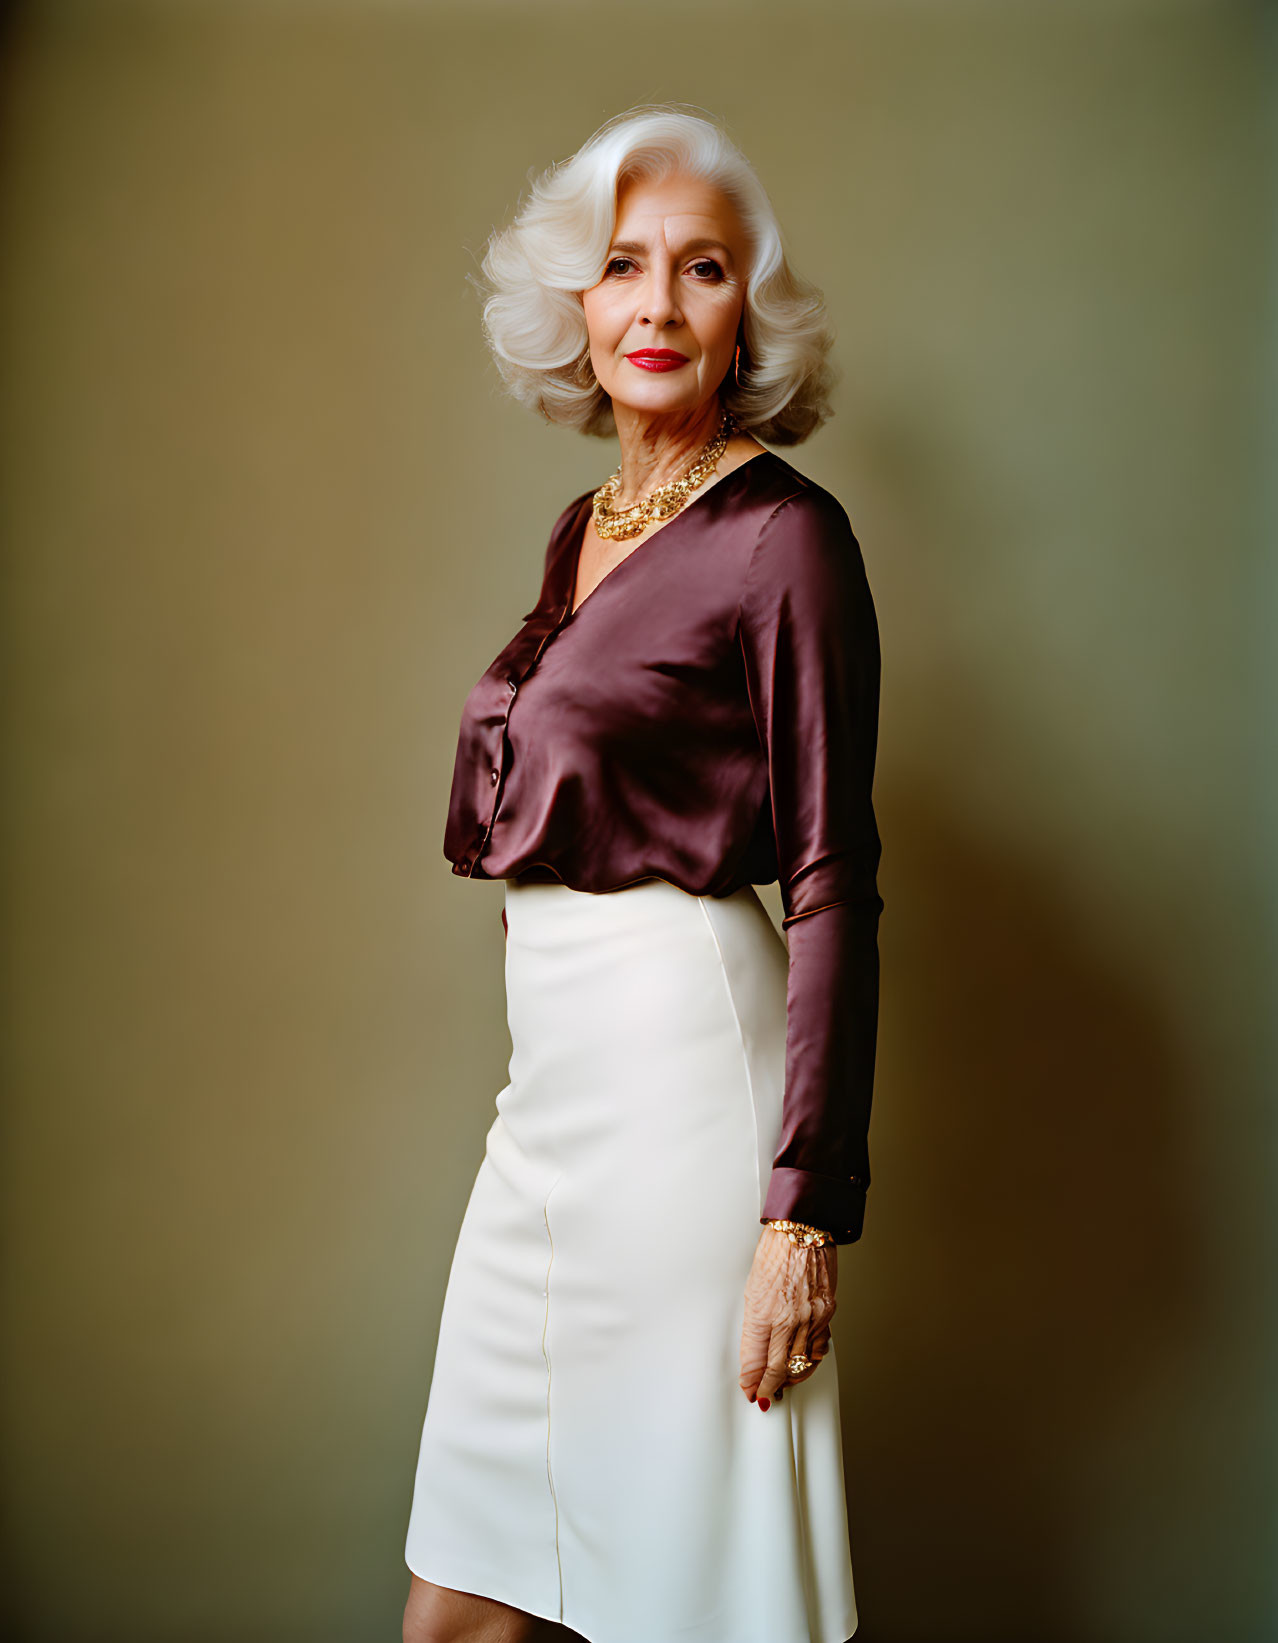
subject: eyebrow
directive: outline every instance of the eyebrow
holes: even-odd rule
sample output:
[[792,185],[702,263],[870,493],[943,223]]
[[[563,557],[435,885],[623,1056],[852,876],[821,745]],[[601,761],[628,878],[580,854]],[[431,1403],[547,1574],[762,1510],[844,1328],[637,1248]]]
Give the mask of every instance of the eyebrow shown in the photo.
[[[707,249],[716,249],[731,263],[731,252],[722,243],[710,238],[701,237],[688,241],[682,248],[680,255],[685,256],[693,251]],[[619,240],[613,242],[609,249],[609,256],[620,253],[633,254],[644,254],[648,248],[640,242],[627,240]]]

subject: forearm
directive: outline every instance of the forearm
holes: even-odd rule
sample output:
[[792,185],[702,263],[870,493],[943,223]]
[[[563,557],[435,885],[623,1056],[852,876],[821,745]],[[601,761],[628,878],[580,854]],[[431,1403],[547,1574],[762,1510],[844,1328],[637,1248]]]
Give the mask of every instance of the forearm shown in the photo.
[[860,1236],[870,1175],[868,1135],[875,1065],[879,992],[878,919],[882,903],[869,884],[859,899],[826,907],[787,925],[790,959],[787,1004],[786,1084],[781,1128],[762,1218],[788,1218],[830,1231],[838,1242],[851,1242]]

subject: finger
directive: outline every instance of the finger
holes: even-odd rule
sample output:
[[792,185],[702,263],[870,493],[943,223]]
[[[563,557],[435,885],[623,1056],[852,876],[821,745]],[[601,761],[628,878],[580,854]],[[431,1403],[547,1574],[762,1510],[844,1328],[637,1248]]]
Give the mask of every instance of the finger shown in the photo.
[[[787,1357],[786,1370],[786,1386],[797,1385],[814,1373],[817,1361],[816,1353],[809,1344],[809,1323],[800,1323],[794,1334]],[[796,1373],[789,1368],[790,1360],[797,1356],[803,1356],[812,1360],[809,1369]]]
[[830,1348],[830,1328],[828,1324],[817,1329],[812,1335],[808,1349],[808,1356],[818,1363],[828,1355]]
[[758,1397],[771,1399],[785,1386],[787,1375],[787,1365],[792,1334],[792,1325],[782,1324],[774,1327],[771,1337],[766,1368],[758,1388]]
[[830,1326],[834,1310],[834,1305],[817,1300],[801,1316],[801,1323],[796,1329],[789,1357],[806,1356],[810,1361],[810,1367],[798,1373],[788,1372],[787,1384],[796,1385],[810,1378],[830,1350]]
[[771,1335],[770,1326],[765,1322],[748,1320],[743,1327],[740,1348],[740,1387],[752,1401],[757,1396],[759,1385],[767,1367]]
[[811,1377],[830,1351],[830,1327],[827,1314],[826,1321],[812,1325],[807,1347],[803,1349],[807,1357],[812,1360],[812,1367],[799,1375],[790,1377],[795,1384]]
[[808,1368],[798,1373],[788,1370],[787,1386],[798,1385],[810,1378],[815,1373],[821,1362],[821,1356],[810,1349],[806,1354],[810,1361]]

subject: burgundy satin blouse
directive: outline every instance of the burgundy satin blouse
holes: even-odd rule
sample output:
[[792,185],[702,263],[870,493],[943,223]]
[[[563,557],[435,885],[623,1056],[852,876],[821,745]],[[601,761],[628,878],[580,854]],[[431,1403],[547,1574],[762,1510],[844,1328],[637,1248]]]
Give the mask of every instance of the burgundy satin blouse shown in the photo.
[[789,1217],[829,1230],[841,1244],[860,1237],[870,1173],[867,1138],[875,1060],[879,986],[877,870],[881,848],[872,802],[880,674],[878,623],[858,541],[839,500],[773,452],[765,450],[719,479],[611,570],[573,613],[571,603],[592,491],[571,502],[552,527],[538,604],[467,696],[462,715],[444,845],[455,874],[483,879],[557,880],[582,891],[605,892],[646,877],[662,878],[693,894],[718,896],[779,879],[789,956],[783,1124],[761,1218]]

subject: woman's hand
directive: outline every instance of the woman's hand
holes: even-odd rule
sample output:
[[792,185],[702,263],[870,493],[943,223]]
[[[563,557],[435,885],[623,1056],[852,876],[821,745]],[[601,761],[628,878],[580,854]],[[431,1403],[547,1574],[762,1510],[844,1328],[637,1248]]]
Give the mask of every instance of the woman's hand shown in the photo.
[[[747,1284],[740,1356],[741,1368],[740,1386],[749,1399],[765,1407],[784,1387],[809,1379],[829,1349],[830,1322],[836,1308],[837,1244],[804,1247],[792,1243],[785,1232],[763,1226]],[[789,1357],[802,1353],[813,1360],[813,1367],[800,1375],[791,1375],[787,1368]]]

